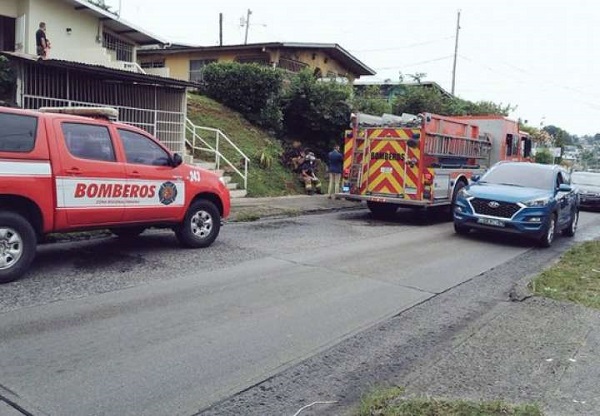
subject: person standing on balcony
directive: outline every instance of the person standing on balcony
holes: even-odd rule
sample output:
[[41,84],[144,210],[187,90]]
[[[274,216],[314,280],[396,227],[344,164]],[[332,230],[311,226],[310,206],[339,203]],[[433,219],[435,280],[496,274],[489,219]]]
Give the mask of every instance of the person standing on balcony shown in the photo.
[[39,59],[47,59],[47,51],[50,47],[50,43],[46,36],[46,24],[40,21],[39,28],[36,32],[36,49],[37,55]]
[[331,199],[335,194],[339,193],[339,190],[341,179],[343,160],[343,156],[340,151],[340,145],[335,145],[332,151],[328,155],[329,179],[328,198]]

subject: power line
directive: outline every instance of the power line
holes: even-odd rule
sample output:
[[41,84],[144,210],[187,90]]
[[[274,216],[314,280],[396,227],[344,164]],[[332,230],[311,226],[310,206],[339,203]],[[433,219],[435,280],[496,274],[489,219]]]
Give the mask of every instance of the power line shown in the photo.
[[416,66],[434,62],[436,62],[453,58],[454,55],[449,55],[442,57],[433,59],[414,63],[408,64],[404,64],[396,66],[391,67],[387,67],[373,68],[376,70],[386,70],[404,68]]
[[[463,59],[470,62],[474,63],[490,71],[506,76],[515,80],[520,83],[532,83],[540,85],[545,87],[549,84],[567,91],[573,91],[578,92],[581,94],[585,94],[585,93],[552,81],[545,81],[537,79],[530,81],[525,81],[518,79],[511,75],[506,74],[505,72],[499,71],[489,66],[476,61],[467,57],[463,55],[458,55]],[[587,106],[594,110],[600,110],[600,105],[575,97],[571,96],[571,99]],[[520,72],[526,72],[528,71],[522,70]]]
[[355,50],[350,50],[351,52],[356,53],[381,52],[392,51],[399,50],[408,49],[420,46],[423,46],[431,44],[439,43],[446,40],[453,39],[453,35],[439,39],[433,40],[416,43],[406,45],[398,47],[394,47],[377,49]]

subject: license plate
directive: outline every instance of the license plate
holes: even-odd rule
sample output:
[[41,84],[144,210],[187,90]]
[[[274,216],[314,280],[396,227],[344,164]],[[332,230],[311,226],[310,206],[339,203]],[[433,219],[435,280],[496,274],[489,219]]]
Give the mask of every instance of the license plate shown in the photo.
[[348,186],[343,186],[342,188],[342,192],[347,193],[350,191],[350,187]]
[[480,224],[485,225],[497,227],[505,227],[505,223],[503,221],[495,219],[485,218],[479,218],[477,222]]
[[382,167],[380,170],[381,173],[386,174],[391,174],[393,172],[393,168],[391,167]]

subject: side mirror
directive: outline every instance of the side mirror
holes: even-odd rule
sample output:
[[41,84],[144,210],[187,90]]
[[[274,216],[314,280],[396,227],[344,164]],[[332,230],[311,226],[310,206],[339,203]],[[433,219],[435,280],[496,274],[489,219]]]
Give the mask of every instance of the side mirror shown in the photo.
[[182,156],[177,153],[174,153],[172,157],[172,165],[173,167],[177,167],[181,165],[183,162]]
[[473,175],[471,178],[471,182],[475,182],[474,183],[478,182],[481,178],[481,176],[479,175]]
[[567,193],[571,192],[573,189],[571,185],[567,184],[560,184],[558,188],[558,192],[562,192]]

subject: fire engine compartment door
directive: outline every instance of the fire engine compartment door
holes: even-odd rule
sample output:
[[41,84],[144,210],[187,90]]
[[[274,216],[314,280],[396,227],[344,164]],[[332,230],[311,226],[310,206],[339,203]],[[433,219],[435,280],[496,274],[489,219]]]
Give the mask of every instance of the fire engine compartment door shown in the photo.
[[368,173],[367,180],[367,193],[373,195],[382,195],[393,197],[405,198],[407,193],[413,195],[417,193],[417,189],[406,182],[407,174],[406,167],[407,153],[407,140],[394,137],[388,138],[375,138],[370,140],[367,158]]

